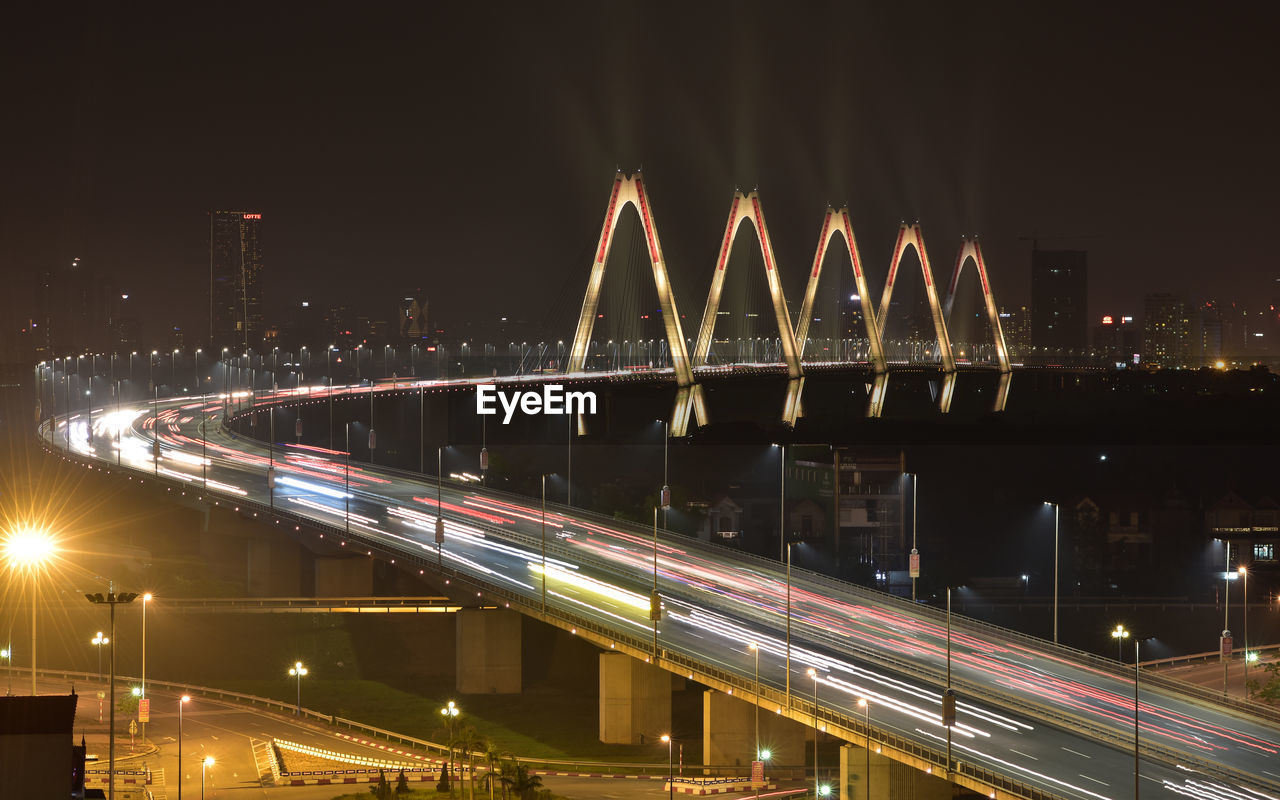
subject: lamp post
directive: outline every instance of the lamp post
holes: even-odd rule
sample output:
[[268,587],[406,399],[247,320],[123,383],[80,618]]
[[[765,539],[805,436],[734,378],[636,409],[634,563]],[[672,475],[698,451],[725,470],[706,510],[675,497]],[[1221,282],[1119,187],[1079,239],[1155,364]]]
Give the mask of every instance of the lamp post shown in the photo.
[[1129,638],[1130,632],[1124,628],[1123,624],[1118,624],[1115,629],[1110,633],[1111,637],[1117,641],[1118,655],[1118,660],[1123,663],[1122,651],[1123,645],[1123,640]]
[[3,560],[8,568],[15,572],[25,572],[30,583],[31,603],[31,693],[33,697],[37,694],[37,632],[36,595],[38,574],[57,552],[56,542],[48,533],[42,530],[27,528],[9,533],[4,539],[2,548]]
[[451,699],[446,706],[440,709],[442,715],[448,723],[450,732],[448,770],[448,774],[452,777],[452,764],[454,741],[455,737],[454,728],[457,718],[460,713],[460,709]]
[[[114,753],[115,733],[114,720],[115,714],[114,691],[115,670],[114,647],[109,654],[110,673],[108,691],[109,715],[108,782],[108,798],[114,800]],[[115,610],[117,605],[127,605],[138,597],[138,593],[128,592],[117,593],[109,590],[105,595],[101,593],[92,593],[84,595],[91,604],[99,605],[104,604],[109,606],[109,638],[114,638],[114,630]]]
[[12,696],[12,660],[13,652],[11,643],[5,648],[0,650],[0,658],[6,662],[6,670],[8,678],[8,683],[6,696]]
[[1139,800],[1140,783],[1139,716],[1139,689],[1140,667],[1140,647],[1141,643],[1155,637],[1135,638],[1134,694],[1134,800]]
[[673,740],[669,734],[664,734],[660,737],[662,742],[668,744],[668,776],[669,798],[673,798],[674,794],[673,769],[673,758],[672,754]]
[[541,478],[541,578],[542,611],[545,616],[547,606],[546,575],[546,483],[547,473],[542,473]]
[[182,800],[183,773],[182,768],[182,742],[183,720],[183,706],[191,700],[190,695],[182,695],[179,700],[178,705],[178,713],[179,719],[177,743],[178,755],[178,800]]
[[816,669],[810,667],[806,673],[813,678],[814,684],[814,697],[813,718],[815,731],[814,744],[814,780],[815,800],[820,794],[818,754],[819,725],[818,720],[818,697],[819,675]]
[[101,664],[101,646],[110,642],[109,637],[104,636],[103,632],[98,631],[93,639],[91,639],[91,643],[97,647],[98,661],[97,676],[100,681],[102,675]]
[[[442,477],[443,471],[442,460],[443,446],[437,448],[438,452],[437,479],[437,516],[435,526],[435,539],[437,544],[438,566],[442,566],[442,551],[445,535],[442,508]],[[544,588],[544,609],[545,607],[545,586]]]
[[215,759],[211,756],[207,756],[202,760],[201,767],[201,800],[204,800],[205,792],[205,782],[206,770],[215,764]]
[[912,602],[917,601],[917,582],[919,575],[919,552],[917,546],[917,510],[918,474],[910,473],[912,481],[912,548],[910,554],[909,572],[911,577],[912,593]]
[[780,520],[779,524],[780,542],[780,559],[783,555],[784,548],[789,558],[789,547],[787,547],[785,529],[786,525],[785,502],[785,490],[786,486],[785,481],[786,445],[780,445],[781,460],[780,458]]
[[1230,542],[1224,539],[1224,545],[1226,565],[1224,572],[1223,604],[1224,612],[1224,624],[1220,642],[1220,658],[1223,664],[1223,696],[1225,701],[1228,693],[1229,664],[1231,655],[1231,633],[1229,627],[1229,596],[1230,580],[1232,576],[1230,566]]
[[864,710],[864,721],[866,760],[866,768],[865,786],[866,800],[870,800],[870,734],[869,719],[870,703],[868,699],[864,697],[858,699],[858,706]]
[[[146,700],[146,613],[147,605],[153,598],[152,593],[148,592],[142,595],[142,636],[141,683],[140,702]],[[140,724],[142,742],[146,742],[146,727],[147,723],[144,719]],[[149,718],[149,704],[147,710],[147,715]]]
[[1248,680],[1247,676],[1249,655],[1248,634],[1248,618],[1247,587],[1248,571],[1245,566],[1238,567],[1238,573],[1242,581],[1243,640],[1243,684],[1244,692],[1243,697],[1247,700],[1249,695],[1248,690]]
[[295,715],[300,717],[301,713],[300,690],[302,677],[308,674],[308,670],[301,661],[296,661],[294,665],[288,671],[290,676],[295,676],[297,685],[296,694],[296,708]]
[[1059,504],[1049,501],[1045,501],[1045,505],[1051,505],[1054,510],[1054,559],[1053,600],[1053,640],[1056,645],[1058,641],[1059,599],[1059,557],[1060,553],[1059,544]]

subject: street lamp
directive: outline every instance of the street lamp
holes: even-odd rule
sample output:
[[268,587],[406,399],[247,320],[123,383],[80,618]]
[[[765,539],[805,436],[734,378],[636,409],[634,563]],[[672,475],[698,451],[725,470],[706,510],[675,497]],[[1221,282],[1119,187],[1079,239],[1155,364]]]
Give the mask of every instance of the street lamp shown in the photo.
[[205,788],[205,780],[206,770],[215,764],[215,759],[211,756],[207,756],[202,760],[201,767],[201,800],[204,800]]
[[460,709],[451,699],[446,706],[440,709],[441,714],[445,718],[449,725],[450,734],[449,749],[448,774],[452,777],[452,761],[455,735],[454,728],[457,718],[460,713]]
[[1123,640],[1129,638],[1130,632],[1124,628],[1123,624],[1118,624],[1115,629],[1110,633],[1111,637],[1117,641],[1118,655],[1118,660],[1123,662],[1122,654]]
[[818,746],[819,733],[818,712],[818,689],[820,677],[816,669],[810,667],[807,671],[808,676],[814,679],[814,709],[813,716],[815,732],[814,743],[814,776],[815,798],[819,796],[821,792],[819,781]]
[[12,646],[0,650],[0,658],[6,662],[6,670],[8,677],[8,684],[7,695],[12,695],[12,672],[11,668],[12,662]]
[[91,643],[97,647],[98,661],[97,676],[100,681],[102,673],[101,666],[101,646],[110,642],[109,637],[104,636],[103,632],[98,631],[93,639],[91,639]]
[[668,734],[663,734],[660,738],[662,742],[668,744],[668,776],[669,798],[673,798],[674,792],[673,769],[673,761],[672,752],[673,742],[672,737]]
[[1138,800],[1140,787],[1139,712],[1140,647],[1141,643],[1156,637],[1135,638],[1134,694],[1134,800]]
[[910,552],[909,571],[912,588],[912,602],[917,601],[917,582],[919,575],[919,553],[917,545],[917,509],[918,475],[914,473],[907,473],[911,476],[912,494],[912,548]]
[[177,743],[178,753],[178,800],[182,800],[182,786],[183,782],[182,759],[183,705],[191,701],[190,695],[182,695],[179,700],[178,707],[178,711],[179,721]]
[[296,661],[294,665],[289,670],[289,675],[296,677],[297,686],[296,701],[296,716],[300,716],[301,712],[300,694],[301,678],[309,673],[301,661]]
[[1052,506],[1054,510],[1054,570],[1053,593],[1053,640],[1056,645],[1058,641],[1059,599],[1059,514],[1060,510],[1059,504],[1045,500],[1044,505]]
[[152,593],[148,592],[142,595],[142,649],[140,706],[145,707],[145,714],[139,714],[144,720],[140,723],[142,740],[146,742],[146,720],[149,716],[149,703],[146,699],[146,613],[147,605],[153,598]]
[[36,580],[43,567],[54,558],[57,551],[56,542],[45,530],[25,528],[9,533],[2,544],[3,559],[8,568],[16,572],[26,572],[30,583],[32,610],[31,682],[32,696],[37,694],[36,676],[37,672],[37,658],[36,641],[37,627],[36,604]]
[[[109,713],[108,798],[114,800],[114,753],[115,731],[114,721],[115,713],[114,691],[115,669],[114,648],[112,648],[109,655],[110,674],[108,692]],[[107,593],[89,593],[84,595],[91,604],[98,605],[104,604],[109,606],[109,638],[115,638],[114,630],[115,610],[117,605],[126,605],[132,602],[138,597],[138,593],[130,592],[117,593],[111,590]]]
[[1248,576],[1248,569],[1244,566],[1238,567],[1238,573],[1242,581],[1243,638],[1243,675],[1244,697],[1247,702],[1249,696],[1247,675],[1249,659],[1248,628],[1247,582]]

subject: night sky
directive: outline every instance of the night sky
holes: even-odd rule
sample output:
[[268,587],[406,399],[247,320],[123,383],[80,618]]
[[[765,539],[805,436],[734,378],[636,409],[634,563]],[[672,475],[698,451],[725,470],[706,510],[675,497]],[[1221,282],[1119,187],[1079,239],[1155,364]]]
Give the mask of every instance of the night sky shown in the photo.
[[[1141,312],[1141,292],[1170,290],[1192,299],[1276,300],[1280,167],[1274,22],[1264,5],[1125,3],[535,3],[221,3],[52,5],[6,13],[0,57],[4,108],[0,267],[16,289],[5,293],[8,312],[23,315],[35,273],[79,258],[117,276],[154,312],[143,334],[174,324],[203,330],[207,297],[207,209],[262,211],[269,319],[294,300],[343,301],[388,315],[402,289],[423,285],[446,325],[520,311],[536,322],[567,285],[581,293],[615,167],[645,168],[669,266],[705,292],[733,187],[760,188],[789,296],[797,303],[826,202],[850,203],[864,258],[880,281],[901,219],[921,221],[937,272],[949,270],[960,234],[981,234],[998,301],[1013,306],[1028,298],[1030,235],[1039,232],[1042,246],[1090,250],[1091,315]],[[686,314],[700,314],[703,296],[677,298]]]

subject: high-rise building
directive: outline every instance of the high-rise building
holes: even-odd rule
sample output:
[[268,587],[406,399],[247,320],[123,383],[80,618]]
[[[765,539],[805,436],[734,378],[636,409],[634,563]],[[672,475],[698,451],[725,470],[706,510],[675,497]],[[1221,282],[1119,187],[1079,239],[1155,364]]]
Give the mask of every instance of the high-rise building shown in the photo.
[[1146,364],[1164,367],[1182,367],[1190,364],[1192,350],[1192,334],[1191,315],[1186,305],[1178,296],[1168,293],[1149,293],[1144,296],[1143,340],[1142,361]]
[[1099,359],[1109,366],[1129,366],[1140,362],[1140,357],[1142,341],[1139,328],[1132,315],[1104,315],[1099,324],[1094,328],[1092,345]]
[[262,262],[260,240],[261,212],[211,211],[210,216],[209,254],[210,258],[210,343],[212,348],[230,347],[238,349],[256,348],[261,346],[263,334],[262,292]]
[[1002,331],[1011,357],[1019,361],[1027,359],[1031,354],[1031,316],[1030,309],[1026,306],[1019,306],[1011,310],[1002,307],[999,312]]
[[1032,345],[1039,355],[1051,357],[1082,353],[1087,347],[1087,251],[1058,250],[1054,251],[1036,249],[1032,251],[1031,302]]

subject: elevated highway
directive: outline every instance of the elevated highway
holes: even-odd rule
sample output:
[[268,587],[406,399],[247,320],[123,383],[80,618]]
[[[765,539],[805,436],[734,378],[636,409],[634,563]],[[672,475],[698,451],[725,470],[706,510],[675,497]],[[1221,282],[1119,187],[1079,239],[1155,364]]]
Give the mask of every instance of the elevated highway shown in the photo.
[[[622,651],[858,745],[866,740],[889,756],[993,797],[1118,800],[1141,796],[1188,796],[1206,800],[1274,800],[1280,797],[1280,716],[1154,675],[1143,675],[1137,703],[1140,776],[1135,782],[1134,673],[1111,661],[966,619],[952,619],[951,685],[960,697],[949,758],[941,711],[942,690],[947,686],[947,624],[942,612],[817,575],[739,553],[559,506],[541,507],[536,500],[347,461],[346,454],[315,448],[265,444],[235,436],[220,424],[227,398],[212,396],[161,400],[93,411],[92,437],[87,413],[63,416],[39,428],[46,447],[94,468],[146,474],[178,492],[278,519],[318,536],[337,537],[342,547],[443,574],[475,594],[475,604],[509,607],[587,638],[606,650]],[[655,583],[664,607],[660,623],[650,622],[650,595]],[[443,519],[443,544],[436,544],[436,518]],[[871,700],[867,718],[857,705],[859,697]]]

